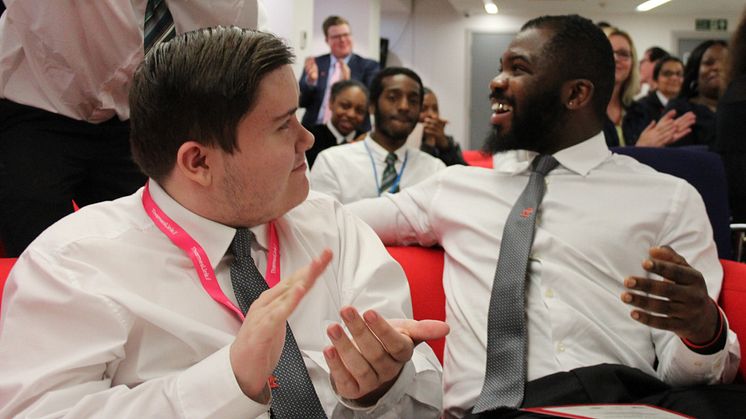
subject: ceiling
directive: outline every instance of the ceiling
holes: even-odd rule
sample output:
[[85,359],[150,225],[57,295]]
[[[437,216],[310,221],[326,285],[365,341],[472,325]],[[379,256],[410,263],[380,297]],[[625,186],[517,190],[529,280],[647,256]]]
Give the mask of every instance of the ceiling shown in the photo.
[[[494,0],[499,7],[500,13],[515,14],[542,14],[573,13],[596,16],[606,14],[626,14],[637,13],[634,8],[645,0]],[[743,0],[673,0],[646,13],[648,15],[675,16],[729,17],[738,16],[744,10],[745,4]],[[463,14],[485,14],[482,0],[448,0],[455,10]]]

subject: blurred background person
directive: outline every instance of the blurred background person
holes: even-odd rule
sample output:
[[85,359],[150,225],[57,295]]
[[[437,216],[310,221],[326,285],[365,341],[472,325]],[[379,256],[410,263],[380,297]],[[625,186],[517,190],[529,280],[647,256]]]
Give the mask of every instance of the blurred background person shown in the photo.
[[716,115],[716,149],[722,156],[728,178],[729,195],[731,208],[732,221],[742,223],[746,222],[746,8],[740,22],[732,37],[729,50],[729,58],[725,73],[725,82],[726,88],[718,103]]
[[331,112],[330,120],[323,124],[317,124],[308,129],[316,137],[313,146],[306,153],[306,157],[311,168],[318,154],[329,147],[351,142],[362,133],[362,125],[368,112],[368,89],[359,81],[351,79],[335,83],[331,88],[329,105]]
[[424,86],[424,96],[422,108],[419,117],[419,122],[423,125],[420,149],[433,156],[438,158],[448,166],[456,164],[467,165],[463,158],[460,146],[450,135],[446,135],[444,129],[448,121],[440,117],[437,95],[429,88]]
[[684,70],[684,78],[681,92],[678,98],[670,102],[668,108],[676,110],[679,115],[691,111],[696,115],[696,121],[692,128],[691,133],[679,141],[680,145],[702,145],[710,147],[714,146],[715,132],[715,114],[721,90],[724,86],[723,81],[724,74],[723,70],[728,50],[726,42],[718,40],[708,40],[697,46],[691,53]]
[[[636,65],[637,55],[632,38],[625,32],[618,29],[611,29],[606,32],[613,51],[615,62],[615,84],[610,101],[607,107],[607,119],[603,130],[609,147],[633,145],[638,142],[642,145],[664,145],[674,142],[689,133],[687,123],[689,123],[690,115],[683,118],[676,118],[677,113],[673,112],[664,114],[664,117],[657,121],[652,122],[644,128],[635,141],[636,136],[631,126],[623,124],[624,116],[628,108],[632,105],[639,86],[639,73]],[[677,114],[684,115],[686,111]]]
[[[322,27],[326,42],[330,48],[330,53],[315,57],[308,57],[305,61],[304,69],[300,79],[300,107],[306,109],[301,122],[307,128],[328,122],[331,117],[331,111],[328,105],[331,87],[337,81],[352,79],[361,81],[367,88],[380,68],[378,62],[353,53],[353,39],[349,23],[346,19],[339,16],[330,16],[324,20]],[[370,122],[366,115],[364,126],[365,130],[370,130]]]
[[653,75],[654,68],[656,64],[660,59],[669,55],[665,50],[657,46],[654,46],[647,49],[644,53],[639,63],[640,85],[640,90],[636,98],[639,99],[645,96],[657,86]]
[[[679,144],[679,140],[691,132],[691,126],[696,120],[696,116],[691,112],[686,113],[669,125],[671,130],[675,130],[678,124],[681,128],[677,135],[673,135],[668,137],[647,135],[640,142],[639,136],[652,122],[658,123],[665,116],[664,123],[675,118],[675,111],[666,110],[666,107],[671,99],[675,99],[680,93],[683,80],[683,71],[684,67],[682,61],[676,57],[667,56],[658,60],[653,69],[653,81],[657,87],[649,92],[646,96],[636,101],[628,108],[623,121],[627,141],[629,145],[656,147]],[[657,139],[665,140],[666,138],[670,141],[653,142]]]

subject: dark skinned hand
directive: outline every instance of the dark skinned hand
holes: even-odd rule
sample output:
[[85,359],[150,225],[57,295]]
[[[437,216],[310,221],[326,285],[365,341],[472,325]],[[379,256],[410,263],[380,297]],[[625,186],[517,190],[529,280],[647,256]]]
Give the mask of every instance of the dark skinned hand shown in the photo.
[[635,307],[630,316],[637,321],[651,327],[670,331],[695,344],[705,344],[715,338],[719,315],[718,309],[708,294],[705,281],[701,273],[690,266],[684,258],[668,246],[650,248],[649,252],[650,258],[643,261],[642,266],[646,271],[660,275],[664,280],[636,277],[625,278],[624,286],[633,292],[622,292],[621,297],[622,301]]

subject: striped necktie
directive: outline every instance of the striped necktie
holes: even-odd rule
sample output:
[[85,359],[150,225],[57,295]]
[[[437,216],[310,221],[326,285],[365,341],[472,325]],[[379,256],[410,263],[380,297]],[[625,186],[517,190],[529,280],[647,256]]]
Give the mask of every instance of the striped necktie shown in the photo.
[[395,164],[397,160],[397,156],[395,153],[389,152],[385,160],[386,165],[384,170],[382,174],[381,185],[380,183],[379,194],[381,193],[388,192],[395,193],[399,191],[399,187],[398,184],[394,190],[390,190],[396,181],[397,175]]
[[170,40],[175,34],[175,29],[173,19],[165,0],[148,0],[144,18],[144,49],[146,57],[153,47],[159,43]]
[[[294,338],[290,326],[286,322],[286,337],[282,353],[274,372],[277,386],[272,389],[272,398],[271,417],[281,419],[289,418],[306,419],[327,418],[321,405],[310,378],[301,353]],[[264,278],[258,270],[250,253],[251,244],[255,239],[254,233],[245,228],[239,228],[230,246],[230,251],[235,257],[230,267],[231,279],[237,301],[242,312],[246,314],[252,302],[258,298],[261,293],[269,288]]]
[[557,166],[558,162],[550,155],[538,155],[532,163],[532,170],[528,184],[512,208],[504,227],[496,271],[493,283],[488,316],[487,355],[485,377],[481,393],[473,409],[473,413],[480,413],[504,407],[519,407],[523,400],[527,366],[526,353],[527,335],[525,313],[525,291],[528,262],[532,247],[537,213],[545,191],[545,175]]

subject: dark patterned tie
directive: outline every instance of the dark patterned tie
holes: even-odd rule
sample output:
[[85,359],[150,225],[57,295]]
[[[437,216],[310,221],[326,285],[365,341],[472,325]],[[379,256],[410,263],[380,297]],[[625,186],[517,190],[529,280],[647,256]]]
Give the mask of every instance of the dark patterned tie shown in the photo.
[[[286,322],[286,336],[283,350],[278,364],[274,372],[278,386],[272,389],[273,400],[271,410],[272,417],[281,419],[290,418],[304,419],[319,418],[327,418],[313,386],[299,349],[288,324]],[[257,268],[250,253],[250,246],[255,237],[251,231],[245,228],[238,228],[230,249],[235,258],[230,267],[231,279],[235,295],[241,311],[245,314],[252,302],[258,298],[261,293],[269,288],[265,280]]]
[[504,227],[498,261],[491,295],[488,319],[487,355],[484,385],[472,413],[480,413],[502,407],[519,407],[523,400],[527,366],[526,351],[527,335],[525,313],[525,292],[528,261],[533,241],[536,215],[545,191],[545,175],[557,166],[558,162],[550,155],[539,155],[532,162],[532,171],[528,184],[511,210]]
[[148,0],[144,20],[144,51],[146,56],[154,46],[160,42],[164,42],[170,40],[175,34],[175,29],[173,19],[165,0]]
[[383,172],[380,186],[379,190],[379,194],[386,192],[396,193],[400,190],[398,184],[393,191],[390,191],[391,188],[396,181],[397,175],[395,164],[397,160],[397,156],[395,153],[389,152],[385,160],[386,164],[385,168]]

